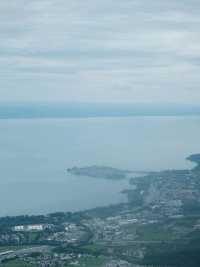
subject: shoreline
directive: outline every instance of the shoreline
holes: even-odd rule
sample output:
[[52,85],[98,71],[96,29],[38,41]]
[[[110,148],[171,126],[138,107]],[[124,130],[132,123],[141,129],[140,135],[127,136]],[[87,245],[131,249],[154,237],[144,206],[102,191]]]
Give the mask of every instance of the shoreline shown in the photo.
[[[120,191],[119,194],[125,194],[127,199],[127,201],[123,202],[115,203],[107,205],[99,206],[93,208],[85,209],[81,209],[78,211],[56,211],[44,214],[43,213],[33,214],[35,213],[27,214],[13,215],[0,216],[0,219],[7,218],[16,218],[25,216],[26,217],[35,217],[42,216],[47,217],[52,214],[57,213],[61,213],[65,214],[69,213],[74,214],[81,214],[85,213],[90,212],[97,209],[108,209],[114,207],[120,207],[121,205],[125,205],[129,203],[129,196],[128,196],[131,191],[135,190],[135,188],[128,188]],[[196,164],[196,167],[195,167],[191,169],[175,170],[177,169],[150,172],[146,172],[141,171],[141,173],[145,173],[147,175],[138,176],[131,178],[132,177],[128,177],[125,179],[129,179],[130,185],[134,186],[134,183],[131,182],[138,179],[147,178],[154,174],[159,175],[157,174],[167,173],[173,172],[181,174],[180,173],[188,172],[197,171],[200,169],[200,154],[193,154],[185,158],[188,160]],[[129,172],[133,173],[135,172],[129,171]]]

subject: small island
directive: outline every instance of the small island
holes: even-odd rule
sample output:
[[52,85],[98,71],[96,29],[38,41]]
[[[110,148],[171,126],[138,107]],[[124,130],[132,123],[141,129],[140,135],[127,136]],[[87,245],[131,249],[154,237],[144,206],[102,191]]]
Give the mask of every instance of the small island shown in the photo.
[[115,168],[103,166],[98,166],[94,165],[92,166],[85,167],[77,168],[79,167],[68,168],[67,171],[72,174],[78,176],[85,176],[97,178],[101,178],[111,180],[117,180],[126,179],[128,174],[131,172],[127,170],[122,170]]

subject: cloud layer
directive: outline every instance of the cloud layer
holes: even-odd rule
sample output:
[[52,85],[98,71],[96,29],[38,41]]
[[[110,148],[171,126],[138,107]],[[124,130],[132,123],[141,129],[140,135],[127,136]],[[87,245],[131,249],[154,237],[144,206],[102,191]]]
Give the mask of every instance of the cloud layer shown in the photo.
[[150,1],[144,0],[84,0],[28,0],[0,1],[0,98],[1,102],[10,101],[74,101],[101,102],[157,102],[200,103],[200,62],[200,19],[198,11],[200,10],[200,2],[196,0],[171,0],[167,1],[159,0]]

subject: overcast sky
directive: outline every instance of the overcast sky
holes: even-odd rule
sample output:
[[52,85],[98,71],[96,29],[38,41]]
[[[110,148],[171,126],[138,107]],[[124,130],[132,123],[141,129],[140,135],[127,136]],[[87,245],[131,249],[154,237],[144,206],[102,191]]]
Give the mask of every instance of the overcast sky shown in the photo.
[[0,5],[0,101],[61,101],[112,102],[150,102],[161,103],[166,102],[189,103],[200,103],[200,0],[194,0],[90,0],[1,0]]

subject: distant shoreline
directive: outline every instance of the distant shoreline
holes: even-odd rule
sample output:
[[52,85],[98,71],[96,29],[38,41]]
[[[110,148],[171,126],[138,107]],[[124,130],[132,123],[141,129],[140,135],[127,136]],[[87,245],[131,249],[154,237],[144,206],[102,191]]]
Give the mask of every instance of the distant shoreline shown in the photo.
[[90,103],[52,103],[46,104],[34,103],[18,104],[0,103],[0,119],[58,119],[73,118],[71,119],[80,118],[91,118],[122,117],[149,117],[153,116],[158,117],[162,117],[191,116],[200,116],[200,106],[189,105],[163,104],[115,104],[111,103],[103,104],[98,103],[94,104]]

